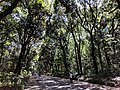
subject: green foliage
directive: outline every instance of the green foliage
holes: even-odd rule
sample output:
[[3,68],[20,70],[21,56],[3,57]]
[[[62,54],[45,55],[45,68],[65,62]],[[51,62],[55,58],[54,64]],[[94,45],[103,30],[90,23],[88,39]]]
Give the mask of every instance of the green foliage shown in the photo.
[[38,3],[42,5],[45,9],[50,10],[50,8],[51,0],[37,0]]
[[[35,72],[39,74],[39,75],[44,74],[48,74],[58,76],[62,76],[67,77],[70,71],[76,73],[90,76],[95,74],[95,72],[99,74],[108,70],[113,71],[119,68],[120,63],[119,56],[120,50],[118,49],[120,45],[120,33],[119,29],[120,27],[119,23],[120,19],[119,15],[120,9],[113,10],[116,8],[117,2],[109,0],[101,0],[98,4],[96,0],[91,2],[82,0],[78,2],[70,0],[30,0],[26,0],[19,3],[17,7],[14,9],[12,13],[0,21],[0,82],[1,86],[5,85],[6,86],[11,86],[16,84],[19,85],[24,85],[26,80],[23,79],[30,77]],[[3,5],[1,12],[5,10],[7,6]],[[103,16],[105,19],[101,20]]]

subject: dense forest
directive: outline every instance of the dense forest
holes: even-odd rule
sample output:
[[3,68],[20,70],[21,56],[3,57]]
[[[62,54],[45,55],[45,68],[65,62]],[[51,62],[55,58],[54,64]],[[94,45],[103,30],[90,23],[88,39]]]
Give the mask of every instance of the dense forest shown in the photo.
[[69,78],[70,73],[73,73],[75,80],[82,77],[89,82],[95,83],[99,83],[106,84],[100,79],[102,78],[103,80],[109,77],[116,76],[120,76],[120,0],[0,0],[0,87],[5,86],[12,86],[17,85],[19,86],[24,85],[28,78],[34,74],[55,76],[65,78]]

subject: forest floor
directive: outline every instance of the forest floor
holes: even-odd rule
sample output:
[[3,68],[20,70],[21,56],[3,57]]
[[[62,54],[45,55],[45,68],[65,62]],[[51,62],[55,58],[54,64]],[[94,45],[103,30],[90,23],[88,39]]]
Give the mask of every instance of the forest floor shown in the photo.
[[56,77],[41,75],[42,76],[35,75],[37,76],[33,76],[29,79],[27,84],[26,85],[25,90],[120,90],[120,87],[112,87],[103,85],[95,84],[90,83],[82,81],[73,81],[73,83],[71,83],[69,79],[67,79]]

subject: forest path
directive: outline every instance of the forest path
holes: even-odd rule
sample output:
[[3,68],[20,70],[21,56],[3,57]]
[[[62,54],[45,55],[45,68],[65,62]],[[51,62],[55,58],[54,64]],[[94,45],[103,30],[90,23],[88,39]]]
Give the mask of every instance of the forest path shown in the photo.
[[28,83],[25,88],[25,90],[120,90],[120,88],[116,88],[102,85],[87,83],[88,82],[73,81],[73,84],[72,82],[71,84],[69,79],[63,79],[63,78],[48,76],[43,75],[39,76],[33,76],[29,79]]

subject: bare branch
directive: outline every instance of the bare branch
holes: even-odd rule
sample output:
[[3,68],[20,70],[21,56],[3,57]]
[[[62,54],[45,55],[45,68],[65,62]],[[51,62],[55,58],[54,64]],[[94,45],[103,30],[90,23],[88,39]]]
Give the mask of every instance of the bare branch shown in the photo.
[[76,7],[76,12],[78,16],[81,21],[80,23],[83,28],[90,34],[91,33],[90,30],[83,25],[83,21],[82,17],[81,17],[79,12],[77,8]]

